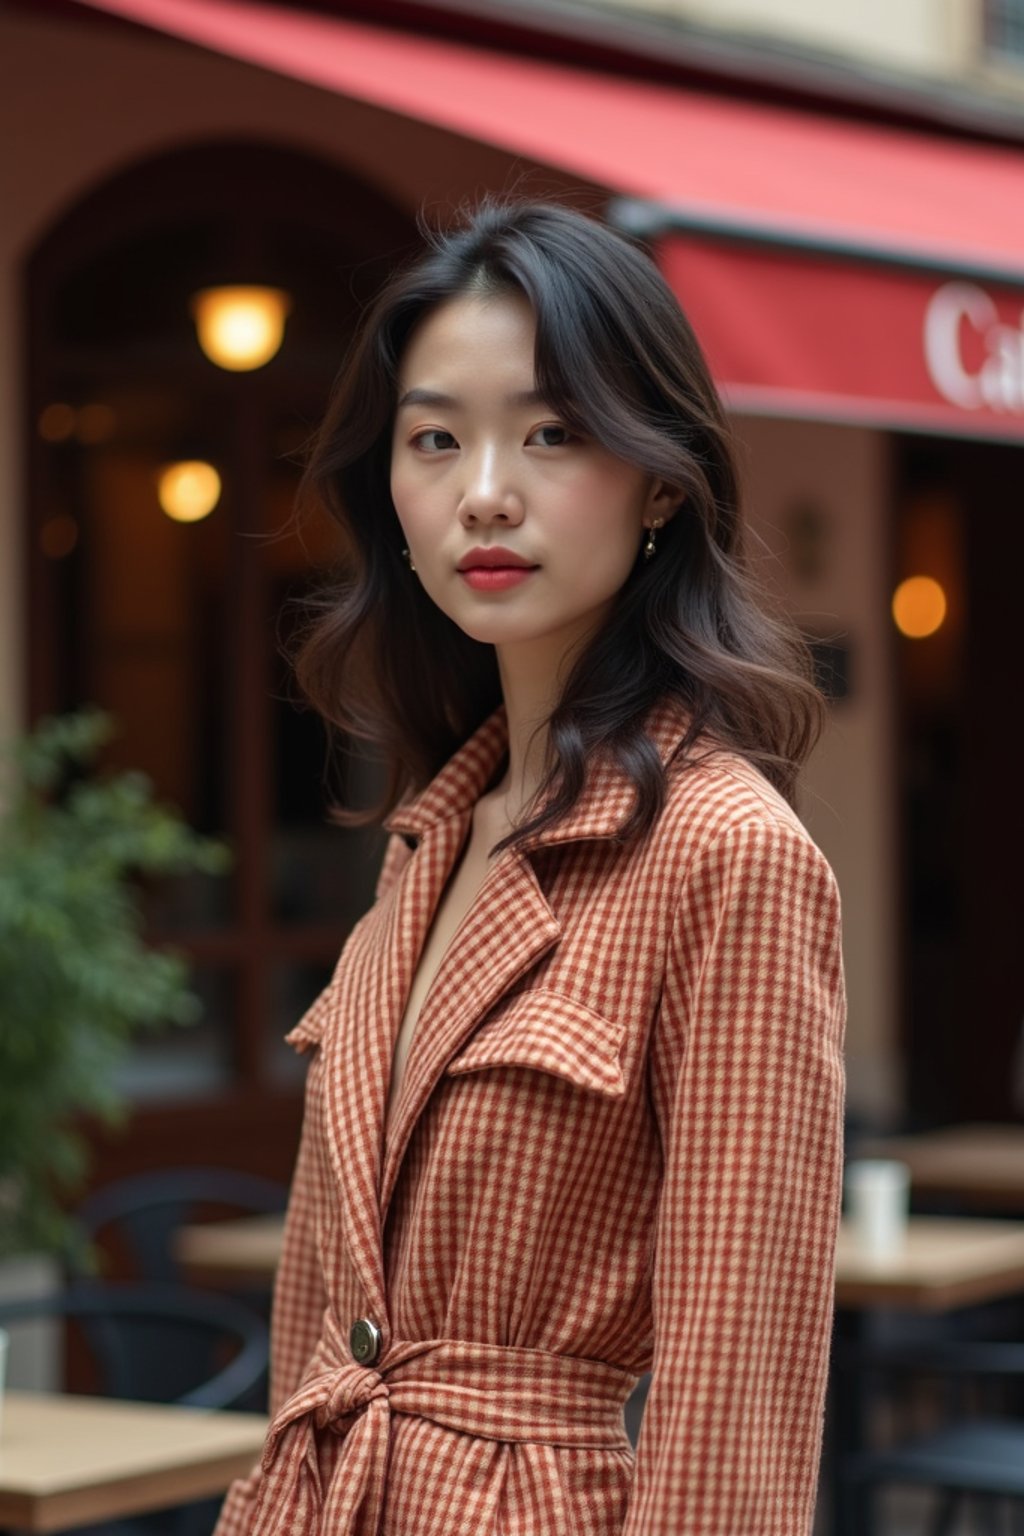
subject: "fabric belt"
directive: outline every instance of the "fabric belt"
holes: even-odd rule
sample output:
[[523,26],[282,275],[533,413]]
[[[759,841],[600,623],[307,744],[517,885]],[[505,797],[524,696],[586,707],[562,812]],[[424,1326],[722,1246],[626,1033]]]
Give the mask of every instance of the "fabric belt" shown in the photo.
[[[622,1411],[637,1378],[620,1368],[601,1361],[540,1350],[449,1338],[420,1341],[393,1340],[372,1367],[355,1363],[335,1319],[330,1319],[303,1384],[274,1417],[268,1433],[251,1536],[280,1536],[281,1530],[347,1532],[357,1529],[377,1534],[383,1505],[392,1413],[418,1415],[449,1429],[499,1441],[538,1442],[558,1446],[631,1450]],[[326,1490],[322,1486],[316,1434],[327,1428],[345,1437],[345,1449]]]

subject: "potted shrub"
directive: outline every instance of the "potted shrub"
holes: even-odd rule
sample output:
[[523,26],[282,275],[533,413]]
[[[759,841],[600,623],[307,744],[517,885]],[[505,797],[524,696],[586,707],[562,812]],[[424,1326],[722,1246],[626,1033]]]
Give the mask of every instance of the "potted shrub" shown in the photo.
[[91,765],[113,728],[111,717],[94,708],[44,720],[28,735],[0,746],[0,1258],[31,1253],[61,1254],[76,1236],[62,1203],[85,1175],[85,1146],[73,1123],[84,1113],[115,1122],[125,1112],[114,1078],[137,1030],[173,1022],[186,1025],[198,1017],[200,1003],[189,987],[187,963],[179,954],[146,946],[140,878],[193,870],[220,871],[231,861],[226,845],[192,832],[175,811],[156,802],[149,779],[134,771],[101,777]]

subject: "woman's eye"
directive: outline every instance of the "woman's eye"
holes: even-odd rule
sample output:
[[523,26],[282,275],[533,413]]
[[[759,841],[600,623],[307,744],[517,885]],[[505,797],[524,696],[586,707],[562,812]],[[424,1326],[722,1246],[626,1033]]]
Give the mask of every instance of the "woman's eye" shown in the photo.
[[566,445],[571,439],[572,434],[563,425],[551,423],[540,427],[531,435],[531,440],[538,437],[544,438],[540,446],[553,447]]
[[428,429],[415,435],[411,441],[416,448],[427,453],[433,453],[443,451],[457,445],[452,434],[441,429]]

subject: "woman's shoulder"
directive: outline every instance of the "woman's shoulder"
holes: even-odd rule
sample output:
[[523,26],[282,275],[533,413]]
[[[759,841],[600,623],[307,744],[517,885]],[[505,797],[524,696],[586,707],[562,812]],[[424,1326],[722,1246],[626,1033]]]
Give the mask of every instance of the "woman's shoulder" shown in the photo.
[[685,875],[694,865],[732,855],[775,857],[783,850],[832,874],[824,855],[793,806],[757,765],[738,750],[701,739],[685,762],[670,769],[665,803],[656,832],[663,848],[668,848],[676,872]]
[[658,698],[645,720],[645,731],[658,753],[667,775],[666,797],[658,823],[664,835],[682,834],[691,845],[749,825],[772,826],[809,836],[795,810],[753,759],[706,724],[694,733],[683,754],[680,744],[693,732],[693,714],[688,704],[668,693]]

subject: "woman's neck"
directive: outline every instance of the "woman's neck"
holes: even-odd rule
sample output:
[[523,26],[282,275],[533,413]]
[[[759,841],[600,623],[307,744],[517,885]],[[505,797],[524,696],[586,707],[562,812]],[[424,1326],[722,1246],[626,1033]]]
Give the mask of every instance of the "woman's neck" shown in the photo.
[[549,718],[562,694],[568,674],[584,646],[603,621],[610,603],[601,614],[589,613],[555,631],[513,644],[497,645],[497,660],[508,724],[508,765],[498,784],[486,794],[486,809],[500,820],[503,815],[511,826],[534,796],[544,776]]
[[506,712],[508,735],[507,763],[503,776],[486,797],[490,809],[504,814],[510,824],[516,821],[542,782],[548,731],[547,721],[557,702],[561,686],[561,671],[556,661],[552,661],[549,646],[546,655],[538,644],[528,647],[517,647],[513,656],[499,648],[498,661]]

